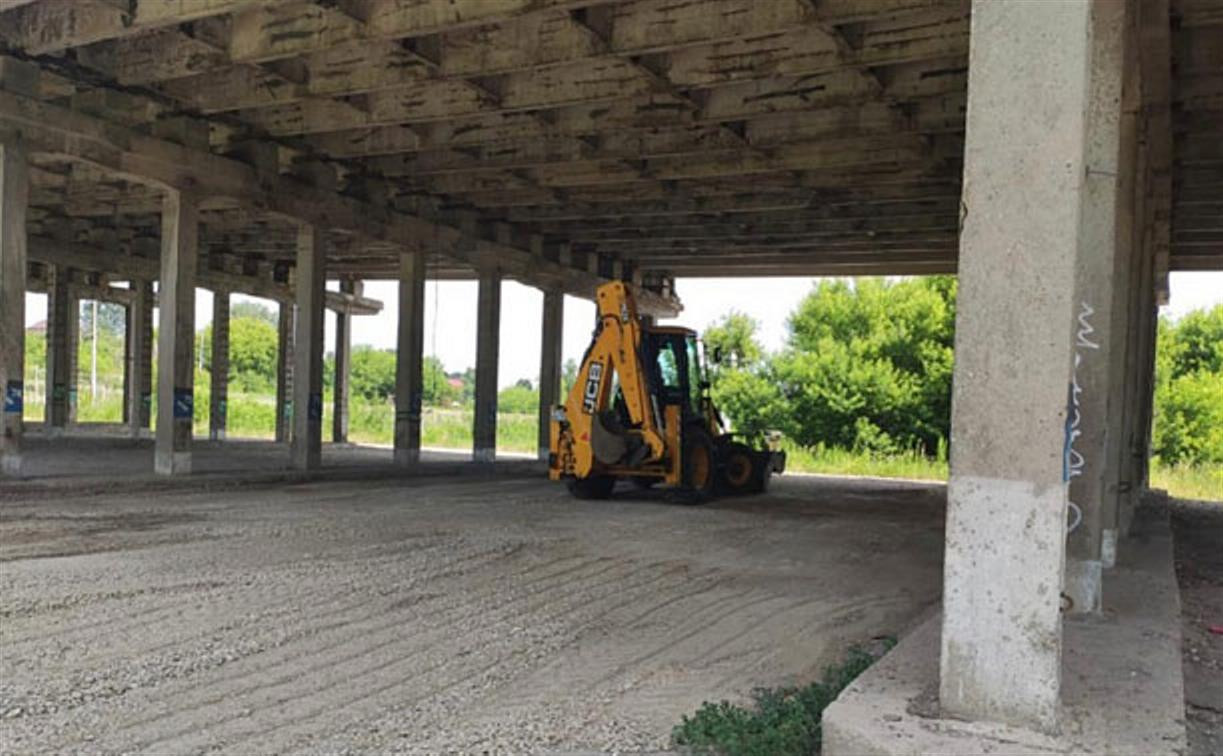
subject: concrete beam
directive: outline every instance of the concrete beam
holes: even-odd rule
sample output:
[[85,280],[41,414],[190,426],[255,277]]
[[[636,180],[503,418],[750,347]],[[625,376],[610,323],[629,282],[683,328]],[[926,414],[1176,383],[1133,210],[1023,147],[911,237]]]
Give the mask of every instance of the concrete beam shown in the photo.
[[25,298],[27,267],[27,234],[26,227],[29,192],[29,174],[25,142],[17,138],[0,139],[0,385],[3,389],[2,419],[0,423],[0,474],[17,477],[22,473],[21,441],[23,430],[25,324]]
[[1090,3],[1081,1],[1031,6],[976,0],[973,9],[959,285],[945,563],[940,702],[945,714],[971,720],[989,720],[1050,731],[1057,727],[1062,664],[1061,598],[1067,519],[1067,402],[1072,364],[1075,266],[1078,257],[1082,178],[1086,169],[1085,130],[1088,73],[1091,60]]
[[158,405],[154,468],[159,475],[190,474],[194,405],[194,360],[195,288],[198,257],[197,250],[199,230],[197,197],[188,193],[168,190],[163,201],[161,240],[161,267],[159,283],[158,378]]
[[311,225],[304,225],[299,228],[295,274],[297,301],[294,346],[293,401],[291,451],[291,465],[301,470],[317,468],[321,464],[323,338],[324,334],[323,311],[325,235],[322,229]]
[[210,440],[223,440],[226,435],[229,362],[230,294],[224,291],[214,291],[213,306],[212,339],[210,361],[210,392],[209,435]]
[[401,251],[400,256],[399,297],[395,400],[394,461],[400,465],[413,465],[419,460],[421,441],[421,421],[423,389],[424,313],[426,254],[422,251]]
[[550,426],[552,409],[561,399],[562,355],[563,339],[564,293],[556,289],[544,291],[542,314],[541,360],[539,384],[539,428],[538,441],[539,459],[547,460],[550,450]]
[[478,288],[477,341],[475,388],[475,414],[473,424],[473,458],[476,462],[490,463],[496,459],[497,408],[500,315],[501,305],[501,275],[498,269],[490,267],[480,271]]

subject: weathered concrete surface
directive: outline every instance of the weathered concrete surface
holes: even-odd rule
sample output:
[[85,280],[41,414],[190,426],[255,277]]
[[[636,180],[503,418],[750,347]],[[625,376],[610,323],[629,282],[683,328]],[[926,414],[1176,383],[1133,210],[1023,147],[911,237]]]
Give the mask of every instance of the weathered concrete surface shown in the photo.
[[[1172,558],[1172,543],[1166,512],[1144,510],[1141,520],[1135,523],[1136,539],[1123,544],[1116,568],[1106,573],[1107,590],[1102,614],[1077,616],[1065,621],[1062,701],[1057,732],[1048,734],[1010,725],[940,718],[938,695],[939,618],[931,618],[848,688],[824,714],[824,756],[883,754],[1059,754],[1074,753],[1129,754],[1181,753],[1185,752],[1184,689],[1180,661],[1180,605]],[[1001,618],[995,630],[1000,637],[1015,630]]]
[[532,752],[665,748],[672,726],[706,700],[744,697],[752,687],[810,680],[851,645],[901,630],[936,601],[940,584],[942,486],[782,477],[768,495],[693,508],[625,492],[608,502],[580,503],[541,478],[469,475],[460,478],[270,487],[233,492],[5,502],[0,508],[0,713],[0,741],[15,752],[108,751],[268,753],[303,752]]
[[194,392],[194,359],[195,286],[198,262],[197,250],[199,229],[197,196],[184,192],[168,192],[163,200],[160,273],[158,292],[157,417],[155,435],[155,468],[158,474],[177,475],[192,472],[191,452]]
[[[1072,360],[1072,321],[1084,170],[1086,90],[1090,58],[1089,2],[1061,3],[973,3],[970,58],[951,429],[951,478],[949,482],[940,686],[942,706],[959,717],[1051,729],[1056,727],[1061,664],[1060,594],[1063,582],[1067,504],[1065,454]],[[1013,632],[998,633],[1000,623]]]

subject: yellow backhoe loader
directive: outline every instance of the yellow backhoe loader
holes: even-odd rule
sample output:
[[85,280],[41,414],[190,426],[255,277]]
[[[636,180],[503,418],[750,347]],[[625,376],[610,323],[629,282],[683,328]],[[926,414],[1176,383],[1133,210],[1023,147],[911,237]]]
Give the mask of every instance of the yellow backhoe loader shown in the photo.
[[691,504],[706,500],[716,492],[743,493],[765,491],[772,473],[784,471],[785,452],[754,448],[724,431],[719,413],[712,403],[696,332],[685,328],[646,326],[639,317],[631,285],[620,281],[601,285],[596,293],[597,327],[565,403],[551,409],[549,475],[552,480],[565,480],[572,494],[585,500],[609,497],[617,480],[625,479],[644,489],[659,482],[678,491]]

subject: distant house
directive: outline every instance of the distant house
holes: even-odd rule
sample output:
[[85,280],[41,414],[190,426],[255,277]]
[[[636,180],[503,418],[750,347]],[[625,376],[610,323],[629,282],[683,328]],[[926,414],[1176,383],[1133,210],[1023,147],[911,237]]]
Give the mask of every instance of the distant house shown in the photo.
[[461,391],[463,387],[464,383],[461,377],[453,376],[449,376],[447,379],[448,384],[453,388]]
[[33,324],[26,329],[26,333],[46,333],[47,329],[47,321],[44,319]]

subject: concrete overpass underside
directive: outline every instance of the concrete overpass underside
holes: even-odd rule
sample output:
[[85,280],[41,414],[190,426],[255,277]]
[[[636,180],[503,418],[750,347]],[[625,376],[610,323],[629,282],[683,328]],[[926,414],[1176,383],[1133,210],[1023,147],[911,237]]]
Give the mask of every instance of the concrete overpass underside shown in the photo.
[[[348,318],[380,310],[360,282],[383,278],[400,282],[394,464],[419,463],[425,279],[478,279],[475,459],[494,458],[500,287],[506,277],[544,290],[541,419],[559,392],[562,295],[592,296],[598,283],[619,278],[637,283],[646,313],[678,313],[677,276],[958,274],[959,292],[940,676],[943,713],[1053,732],[1059,727],[1063,611],[1098,617],[1107,581],[1147,483],[1157,306],[1167,300],[1169,270],[1223,270],[1223,0],[1070,0],[1058,3],[904,0],[0,0],[0,381],[6,389],[0,469],[21,477],[25,292],[48,293],[48,436],[71,426],[72,309],[79,298],[115,301],[128,308],[126,421],[133,435],[147,434],[151,418],[153,306],[158,303],[155,473],[174,476],[191,472],[195,288],[216,292],[211,438],[224,438],[228,294],[249,293],[281,303],[277,440],[289,443],[291,467],[309,472],[321,465],[323,312],[338,313],[335,440],[345,438]],[[997,636],[997,622],[1023,631]]]

